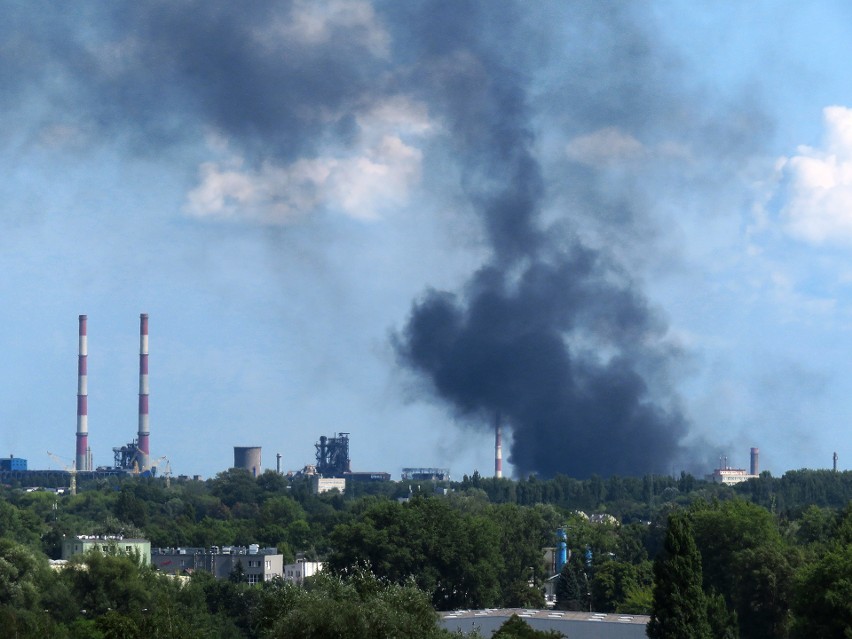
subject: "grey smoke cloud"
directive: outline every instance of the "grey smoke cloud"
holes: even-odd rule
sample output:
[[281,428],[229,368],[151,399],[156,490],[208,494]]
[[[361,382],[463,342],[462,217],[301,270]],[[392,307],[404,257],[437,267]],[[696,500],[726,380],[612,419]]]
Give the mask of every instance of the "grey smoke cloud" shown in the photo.
[[[465,189],[480,217],[493,255],[460,292],[428,290],[413,306],[408,321],[394,341],[401,362],[425,378],[432,392],[474,423],[489,425],[498,412],[508,419],[512,430],[510,461],[521,475],[533,472],[548,476],[559,472],[577,476],[663,472],[685,452],[681,442],[689,429],[667,377],[678,352],[665,344],[666,325],[612,255],[576,240],[577,222],[605,212],[604,224],[639,224],[644,212],[627,201],[604,208],[606,182],[586,166],[573,166],[564,179],[581,181],[582,186],[573,190],[573,209],[560,212],[560,225],[547,226],[541,218],[549,196],[560,186],[546,183],[537,154],[533,110],[533,69],[520,67],[511,53],[527,38],[521,16],[503,15],[501,21],[519,26],[517,33],[507,29],[498,37],[484,26],[484,5],[463,16],[480,26],[427,34],[424,55],[449,56],[461,61],[455,77],[429,89],[439,93],[460,148]],[[571,31],[583,40],[567,59],[563,84],[550,97],[561,96],[564,128],[583,132],[606,126],[651,128],[672,114],[664,82],[654,65],[651,41],[633,24],[622,5],[576,3],[560,17],[572,21]]]
[[[50,95],[61,116],[92,132],[93,139],[111,134],[127,136],[140,151],[162,148],[198,135],[199,128],[210,127],[222,132],[257,157],[271,154],[279,158],[295,158],[310,153],[321,142],[330,138],[344,144],[355,134],[354,115],[372,97],[384,63],[380,30],[368,3],[327,3],[327,10],[312,17],[310,3],[261,0],[248,7],[217,0],[208,2],[78,3],[60,6],[50,3],[13,9],[0,30],[6,44],[0,51],[0,59],[7,106],[14,109],[34,87]],[[32,14],[41,10],[40,19],[32,20]]]
[[[213,129],[234,145],[273,195],[259,203],[287,199],[270,184],[291,173],[275,165],[316,158],[327,146],[346,148],[357,144],[360,117],[390,97],[402,95],[423,106],[443,128],[441,143],[423,143],[423,172],[450,166],[445,184],[476,214],[489,257],[459,290],[429,290],[418,297],[393,342],[400,361],[427,382],[428,393],[480,425],[489,425],[498,410],[507,417],[512,429],[510,460],[520,473],[627,474],[667,470],[683,455],[689,421],[679,408],[671,373],[681,355],[667,343],[667,324],[643,292],[641,278],[632,274],[631,259],[652,250],[656,223],[650,210],[654,184],[638,184],[612,170],[611,159],[652,164],[654,152],[674,137],[684,145],[687,168],[689,143],[700,141],[704,154],[724,164],[755,131],[756,111],[737,110],[738,117],[711,117],[684,88],[677,61],[655,39],[653,15],[647,4],[591,1],[530,3],[461,1],[320,3],[261,0],[248,5],[219,0],[181,2],[13,3],[0,27],[0,110],[25,110],[34,91],[50,97],[43,124],[55,132],[86,131],[90,141],[126,137],[135,153],[167,153]],[[327,201],[305,187],[298,201]],[[321,190],[326,183],[310,180],[306,185]]]

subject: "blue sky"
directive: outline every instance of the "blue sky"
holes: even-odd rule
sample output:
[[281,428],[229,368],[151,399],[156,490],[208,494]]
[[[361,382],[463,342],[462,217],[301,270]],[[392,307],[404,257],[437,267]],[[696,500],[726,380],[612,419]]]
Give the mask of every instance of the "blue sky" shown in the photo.
[[[848,353],[852,340],[852,109],[850,12],[843,2],[676,2],[406,3],[259,1],[249,9],[225,3],[5,3],[0,50],[0,282],[3,362],[0,409],[0,454],[26,457],[33,468],[56,466],[45,451],[74,457],[77,315],[89,316],[89,431],[95,465],[110,464],[113,449],[136,437],[139,312],[150,314],[151,455],[168,455],[174,472],[210,476],[230,466],[233,446],[260,445],[270,469],[279,451],[287,470],[310,464],[319,435],[350,432],[353,469],[398,472],[405,466],[448,466],[454,475],[494,469],[490,416],[499,408],[515,422],[504,452],[517,472],[710,472],[720,454],[746,468],[749,446],[761,448],[761,467],[779,475],[787,469],[829,467],[835,450],[844,469],[852,457],[852,381]],[[483,320],[505,339],[482,348],[508,354],[487,367],[489,391],[475,386],[483,370],[454,364],[469,337],[481,335],[474,310],[498,292],[505,312]],[[438,308],[457,311],[465,322],[444,362],[415,350],[417,319]],[[542,390],[567,361],[584,373],[549,395]],[[550,370],[536,349],[556,335],[563,342]],[[542,271],[560,285],[524,293],[523,281]],[[576,280],[565,269],[590,255],[591,269]],[[624,411],[613,398],[638,387]]]

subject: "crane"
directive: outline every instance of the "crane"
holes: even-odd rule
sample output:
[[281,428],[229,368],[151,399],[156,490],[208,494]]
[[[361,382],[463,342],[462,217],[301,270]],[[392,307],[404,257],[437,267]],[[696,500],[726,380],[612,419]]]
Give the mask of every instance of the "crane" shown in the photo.
[[152,476],[157,473],[163,461],[166,462],[164,475],[166,480],[165,484],[168,489],[170,486],[170,479],[171,473],[170,462],[167,456],[163,455],[150,463],[150,469]]
[[65,471],[69,473],[70,479],[70,491],[71,495],[77,495],[76,474],[76,462],[72,460],[70,465],[66,465],[63,459],[47,450],[47,454],[62,467]]
[[165,460],[167,461],[167,456],[164,455],[149,463],[149,469],[152,476],[156,475],[156,474],[159,469],[160,464]]

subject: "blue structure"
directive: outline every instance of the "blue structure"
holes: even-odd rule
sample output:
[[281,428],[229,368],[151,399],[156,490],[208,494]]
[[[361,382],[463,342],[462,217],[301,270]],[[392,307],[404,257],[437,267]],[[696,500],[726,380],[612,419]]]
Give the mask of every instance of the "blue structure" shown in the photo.
[[555,571],[557,574],[561,572],[562,568],[567,562],[567,536],[565,528],[559,528],[557,531],[558,542],[556,560]]
[[11,456],[8,458],[0,458],[0,470],[5,471],[27,471],[27,460],[22,458],[16,458]]

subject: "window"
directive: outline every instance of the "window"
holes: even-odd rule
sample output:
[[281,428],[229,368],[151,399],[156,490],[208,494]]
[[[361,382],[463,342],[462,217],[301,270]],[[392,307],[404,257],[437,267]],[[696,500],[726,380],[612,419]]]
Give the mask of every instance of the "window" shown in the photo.
[[247,575],[248,584],[255,584],[259,583],[260,579],[259,580],[260,576],[256,574],[251,574]]
[[265,563],[265,569],[267,570],[271,569],[271,562],[270,560],[266,560]]

